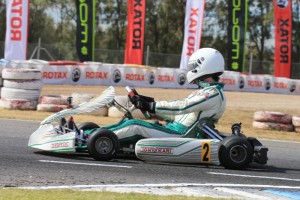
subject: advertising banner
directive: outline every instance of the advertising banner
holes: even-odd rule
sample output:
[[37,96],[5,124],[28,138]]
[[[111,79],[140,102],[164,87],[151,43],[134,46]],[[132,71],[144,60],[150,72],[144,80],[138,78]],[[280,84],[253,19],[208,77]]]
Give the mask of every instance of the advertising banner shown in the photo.
[[128,0],[127,7],[127,19],[128,23],[127,27],[126,42],[125,54],[124,63],[129,64],[142,64],[143,60],[144,42],[144,34],[145,20],[145,16],[146,0]]
[[274,65],[274,77],[283,77],[290,78],[291,74],[291,67],[292,57],[291,59],[292,51],[292,0],[274,0],[274,22],[275,38],[275,42]]
[[8,0],[6,2],[6,30],[5,47],[4,58],[10,60],[26,60],[27,54],[28,31],[29,5],[29,0],[16,1]]
[[184,39],[181,58],[180,67],[180,69],[187,69],[187,64],[189,59],[193,52],[200,48],[200,45],[202,33],[203,20],[205,4],[205,0],[187,0],[186,3],[186,8],[184,34]]
[[95,1],[93,0],[76,0],[77,20],[76,42],[77,53],[80,61],[82,62],[87,61],[93,61],[94,59],[94,36],[95,14]]
[[228,14],[229,12],[228,18],[229,22],[228,23],[228,60],[228,70],[231,71],[236,71],[241,72],[245,71],[245,43],[247,26],[248,6],[248,0],[229,0],[228,3]]

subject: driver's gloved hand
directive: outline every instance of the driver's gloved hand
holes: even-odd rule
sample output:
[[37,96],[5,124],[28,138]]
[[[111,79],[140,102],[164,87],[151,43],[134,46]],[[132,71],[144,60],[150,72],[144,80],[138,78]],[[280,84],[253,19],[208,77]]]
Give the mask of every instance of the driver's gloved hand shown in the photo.
[[129,97],[130,100],[136,108],[146,111],[147,111],[154,114],[155,112],[155,103],[154,98],[140,95],[135,95],[131,97]]

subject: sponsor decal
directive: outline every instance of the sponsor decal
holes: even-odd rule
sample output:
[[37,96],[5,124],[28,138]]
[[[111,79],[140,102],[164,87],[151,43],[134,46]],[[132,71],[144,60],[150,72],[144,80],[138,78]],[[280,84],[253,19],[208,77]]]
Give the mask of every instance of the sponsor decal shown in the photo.
[[120,70],[117,69],[113,72],[112,77],[114,82],[117,83],[121,80],[121,74]]
[[186,81],[186,75],[184,73],[180,73],[178,76],[178,84],[180,85],[184,85]]
[[289,55],[288,57],[289,51],[288,42],[289,36],[289,32],[288,27],[290,26],[289,19],[280,19],[280,25],[279,23],[280,29],[280,37],[281,45],[279,49],[280,49],[280,63],[288,63],[289,61]]
[[4,5],[6,1],[6,25],[5,44],[5,48],[4,55],[5,59],[12,60],[26,60],[27,50],[28,27],[29,5],[29,0],[9,0],[5,1],[2,1],[1,10],[4,10]]
[[149,74],[149,84],[152,85],[155,81],[155,75],[153,71],[152,70]]
[[158,75],[158,82],[174,82],[174,76],[166,75]]
[[51,145],[51,149],[63,148],[68,147],[69,147],[69,143],[67,142],[58,142],[56,143],[52,143]]
[[235,79],[227,78],[222,78],[221,81],[223,83],[226,85],[229,85],[234,86],[236,83]]
[[271,83],[270,79],[265,79],[265,89],[268,90],[271,88]]
[[239,84],[239,88],[242,89],[243,89],[245,85],[245,81],[243,77],[240,77],[238,82]]
[[81,72],[79,68],[74,68],[72,72],[72,78],[73,82],[76,82],[80,80]]
[[274,57],[274,77],[283,77],[290,78],[291,71],[292,43],[292,0],[274,0],[274,29],[275,33],[274,36],[275,40]]
[[145,75],[143,74],[126,74],[125,77],[126,80],[133,81],[145,81]]
[[276,82],[275,80],[274,84],[274,88],[282,89],[286,89],[288,86],[288,84],[283,82]]
[[141,147],[141,153],[146,153],[161,154],[173,154],[173,148],[159,147]]
[[289,88],[290,92],[294,92],[296,89],[297,88],[296,83],[295,81],[291,81],[289,84]]
[[108,79],[108,72],[86,72],[85,76],[87,80],[88,79]]
[[205,5],[205,0],[187,0],[186,2],[185,15],[184,34],[184,38],[181,57],[180,68],[181,69],[187,69],[188,60],[195,50],[199,49],[201,41],[202,30],[203,24],[204,9]]
[[287,7],[288,5],[288,0],[277,0],[276,3],[278,7],[283,8]]
[[247,86],[254,87],[262,87],[263,85],[262,81],[254,80],[248,80],[247,84],[249,85]]
[[188,20],[189,20],[188,32],[187,43],[187,49],[186,54],[187,56],[191,56],[194,52],[195,48],[195,46],[198,46],[198,44],[196,44],[197,31],[199,16],[198,17],[199,9],[200,8],[193,8],[193,6],[190,10],[190,15]]
[[244,71],[245,51],[245,39],[247,20],[247,0],[229,0],[228,5],[229,16],[228,17],[229,21],[228,36],[228,66],[230,71],[240,71],[240,72]]
[[67,71],[63,72],[43,72],[43,79],[65,79],[69,78],[67,76]]
[[92,61],[94,58],[94,33],[95,13],[95,9],[94,0],[76,0],[77,14],[77,33],[76,40],[77,52],[79,59],[81,62],[86,61]]
[[10,35],[10,39],[14,41],[21,41],[23,36],[22,35],[22,29],[21,31],[23,21],[22,18],[22,8],[23,10],[22,3],[23,3],[22,0],[13,0],[11,10],[12,17],[10,19],[10,28],[11,26]]
[[146,0],[128,0],[127,3],[127,26],[126,41],[125,56],[124,63],[138,64],[142,64],[143,59],[144,39],[144,28],[145,24],[144,22],[145,20]]

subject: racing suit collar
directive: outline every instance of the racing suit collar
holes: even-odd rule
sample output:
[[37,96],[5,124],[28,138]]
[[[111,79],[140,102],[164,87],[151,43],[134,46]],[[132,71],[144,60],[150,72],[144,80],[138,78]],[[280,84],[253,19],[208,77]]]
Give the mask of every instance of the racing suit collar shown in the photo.
[[224,84],[219,82],[207,82],[199,81],[198,84],[199,88],[204,88],[216,85],[218,88],[223,88],[224,86]]

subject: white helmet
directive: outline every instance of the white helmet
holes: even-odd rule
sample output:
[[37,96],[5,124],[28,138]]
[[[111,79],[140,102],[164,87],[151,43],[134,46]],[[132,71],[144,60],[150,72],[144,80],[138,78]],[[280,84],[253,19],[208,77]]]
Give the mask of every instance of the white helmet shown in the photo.
[[201,48],[194,52],[191,56],[189,60],[188,65],[187,79],[189,83],[191,83],[195,80],[204,76],[210,75],[214,75],[219,76],[224,72],[224,68],[225,62],[223,57],[221,53],[215,49],[211,48]]

